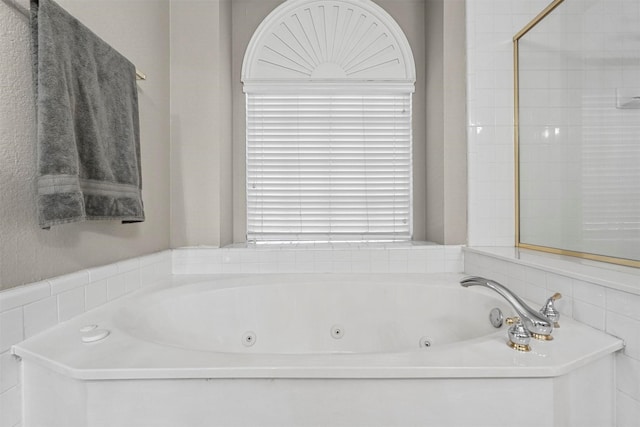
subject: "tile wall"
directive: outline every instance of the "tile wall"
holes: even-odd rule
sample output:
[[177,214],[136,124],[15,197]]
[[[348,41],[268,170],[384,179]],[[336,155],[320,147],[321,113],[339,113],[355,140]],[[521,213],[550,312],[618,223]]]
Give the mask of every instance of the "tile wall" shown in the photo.
[[21,425],[21,389],[18,363],[10,353],[11,346],[53,326],[133,291],[151,285],[171,273],[171,251],[164,251],[158,253],[86,270],[82,270],[74,273],[0,292],[0,427],[15,427]]
[[561,314],[618,337],[625,341],[625,349],[617,355],[616,364],[616,407],[617,427],[636,427],[640,418],[640,273],[639,269],[609,266],[599,267],[595,262],[580,263],[575,260],[563,261],[557,258],[526,251],[518,251],[512,248],[465,249],[465,273],[493,279],[505,285],[521,296],[540,306],[555,292],[561,292],[562,298],[556,302]]
[[317,244],[266,245],[252,246],[241,245],[219,249],[197,248],[187,248],[174,250],[173,269],[174,274],[256,273],[427,273],[462,272],[463,263],[461,246],[441,246],[413,242],[404,244],[359,244],[355,243]]
[[467,0],[467,67],[469,194],[469,230],[468,241],[470,246],[512,246],[515,240],[514,231],[514,188],[513,113],[514,109],[513,60],[513,36],[550,3],[550,0]]

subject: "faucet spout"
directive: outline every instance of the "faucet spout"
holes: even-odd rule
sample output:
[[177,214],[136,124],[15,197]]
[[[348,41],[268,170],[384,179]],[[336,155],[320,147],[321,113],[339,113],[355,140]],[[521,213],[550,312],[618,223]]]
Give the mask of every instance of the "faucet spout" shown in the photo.
[[550,340],[553,328],[553,324],[549,319],[530,307],[509,289],[497,282],[492,280],[477,276],[471,276],[463,279],[460,283],[463,287],[476,286],[482,286],[493,290],[507,300],[520,317],[524,325],[531,333],[534,338],[545,340]]

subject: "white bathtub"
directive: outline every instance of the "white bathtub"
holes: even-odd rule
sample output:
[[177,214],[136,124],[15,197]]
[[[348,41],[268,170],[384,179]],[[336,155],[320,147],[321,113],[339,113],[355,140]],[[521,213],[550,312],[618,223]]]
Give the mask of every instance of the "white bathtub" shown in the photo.
[[[170,282],[88,313],[18,345],[14,350],[24,361],[25,427],[40,426],[155,426],[482,426],[486,425],[555,426],[604,426],[613,424],[614,352],[623,346],[619,340],[564,318],[551,342],[532,342],[531,353],[519,353],[506,346],[506,327],[496,330],[488,320],[489,310],[498,306],[508,315],[514,314],[506,302],[488,289],[459,287],[459,275],[273,275],[265,276],[174,277]],[[83,343],[80,328],[90,324],[111,332],[103,341]]]

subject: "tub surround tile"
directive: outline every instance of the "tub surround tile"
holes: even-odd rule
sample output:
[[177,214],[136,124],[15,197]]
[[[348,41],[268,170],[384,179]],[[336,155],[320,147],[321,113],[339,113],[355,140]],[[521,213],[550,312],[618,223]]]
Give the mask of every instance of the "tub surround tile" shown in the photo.
[[569,298],[573,297],[573,279],[568,277],[549,273],[547,275],[547,288],[552,294],[556,292],[561,293],[563,299]]
[[71,290],[57,295],[59,321],[62,322],[70,319],[81,314],[85,311],[85,290],[84,287]]
[[138,270],[140,266],[140,261],[136,258],[133,259],[121,261],[117,263],[118,272],[121,273],[129,272]]
[[555,255],[507,246],[509,247],[481,247],[465,248],[465,261],[474,264],[474,254],[480,255],[482,266],[490,265],[499,266],[506,262],[511,268],[512,264],[536,268],[552,274],[569,277],[575,280],[603,286],[609,289],[614,289],[633,294],[640,295],[640,270],[636,268],[620,266],[575,258]]
[[605,288],[601,286],[582,281],[574,281],[573,290],[573,294],[574,300],[585,302],[602,308],[605,307]]
[[[278,251],[270,250],[262,250],[258,252],[259,256],[259,262],[262,264],[277,264],[278,257],[277,252]],[[318,251],[321,253],[328,253],[328,251]],[[320,261],[324,261],[321,258]]]
[[85,306],[87,310],[97,307],[107,302],[107,280],[105,279],[97,282],[94,282],[88,285],[85,290]]
[[23,309],[24,308],[20,307],[0,313],[0,354],[10,349],[11,346],[25,339],[24,332]]
[[115,264],[111,264],[98,267],[90,269],[89,272],[90,282],[98,282],[109,278],[115,276],[119,273],[119,269],[117,263]]
[[625,343],[624,354],[639,361],[640,361],[640,322],[625,316],[611,312],[607,312],[607,325],[606,332],[607,332],[622,339]]
[[125,292],[127,293],[135,291],[140,289],[140,275],[138,269],[133,269],[135,270],[126,271],[121,274],[125,283]]
[[523,296],[530,301],[535,304],[535,308],[542,307],[546,301],[551,295],[545,287],[541,287],[530,284],[528,285],[526,284],[523,286],[524,290]]
[[0,427],[13,427],[21,422],[22,411],[21,410],[22,405],[21,388],[20,386],[16,386],[1,394],[0,395]]
[[58,317],[57,296],[51,296],[49,297],[28,305],[24,306],[24,330],[25,338],[28,338],[51,327],[55,326],[58,322]]
[[88,270],[84,270],[76,272],[66,275],[57,277],[49,280],[51,287],[51,291],[53,295],[54,295],[73,289],[80,287],[85,286],[90,283],[90,278]]
[[0,312],[2,312],[26,305],[47,297],[51,295],[51,285],[46,281],[36,283],[16,288],[10,292],[0,292]]
[[153,285],[161,281],[172,273],[172,258],[171,251],[164,251],[156,254],[140,258],[140,285],[142,288]]
[[264,273],[346,273],[350,272],[365,273],[426,273],[461,272],[463,268],[463,259],[460,246],[444,246],[414,242],[410,244],[343,244],[234,245],[226,248],[185,248],[173,250],[173,274],[245,273],[249,274]]
[[268,274],[277,273],[278,271],[278,267],[277,263],[260,263],[260,273],[263,274]]
[[621,314],[640,321],[640,295],[631,294],[613,289],[606,289],[606,302],[607,310]]
[[[556,309],[561,313],[561,317],[568,317],[573,318],[573,307],[574,301],[572,297],[565,297],[563,293],[562,298],[556,301],[555,304]],[[559,321],[562,323],[562,320]]]
[[172,254],[172,250],[167,250],[159,252],[139,257],[138,257],[140,268],[145,267],[153,266],[157,264],[160,265],[164,265],[166,262],[171,260]]
[[124,275],[117,275],[107,279],[107,300],[110,301],[120,297],[127,293],[127,284]]
[[640,402],[627,395],[624,393],[618,393],[616,397],[616,427],[637,427],[640,419]]
[[16,357],[9,352],[0,354],[0,394],[19,384],[19,365]]
[[605,331],[606,327],[605,312],[603,308],[578,300],[574,300],[573,309],[573,318],[594,328]]
[[626,394],[633,399],[640,402],[640,381],[637,380],[640,378],[640,360],[634,359],[623,354],[618,354],[616,360],[617,365],[616,374],[617,387],[622,392]]
[[546,273],[542,270],[536,268],[528,267],[524,267],[524,279],[527,283],[539,288],[546,288]]

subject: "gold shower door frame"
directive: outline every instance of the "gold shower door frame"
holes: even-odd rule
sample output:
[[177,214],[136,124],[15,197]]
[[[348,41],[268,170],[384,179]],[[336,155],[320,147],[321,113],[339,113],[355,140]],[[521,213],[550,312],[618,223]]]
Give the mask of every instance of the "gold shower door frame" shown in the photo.
[[566,0],[554,0],[541,12],[521,30],[513,37],[514,69],[514,132],[515,198],[515,233],[516,247],[525,249],[529,249],[549,253],[586,259],[633,267],[640,268],[640,261],[636,260],[608,256],[537,245],[524,243],[520,239],[520,196],[519,137],[519,53],[518,46],[519,40],[561,4]]

